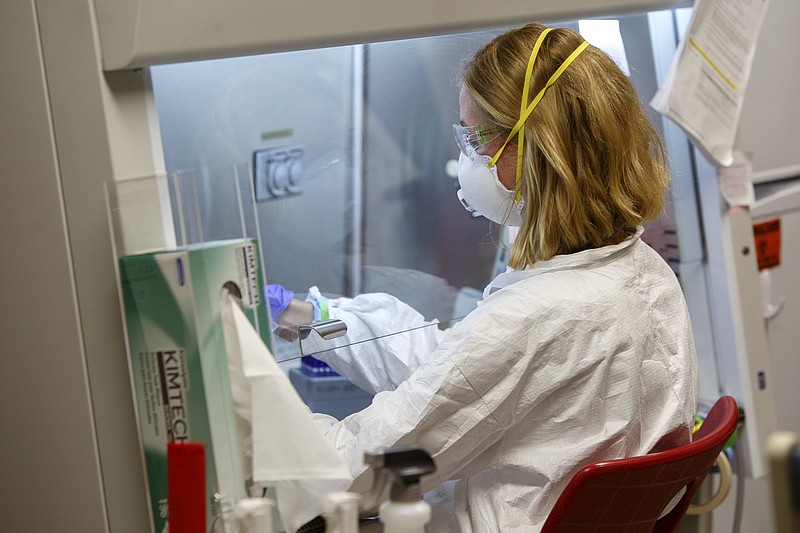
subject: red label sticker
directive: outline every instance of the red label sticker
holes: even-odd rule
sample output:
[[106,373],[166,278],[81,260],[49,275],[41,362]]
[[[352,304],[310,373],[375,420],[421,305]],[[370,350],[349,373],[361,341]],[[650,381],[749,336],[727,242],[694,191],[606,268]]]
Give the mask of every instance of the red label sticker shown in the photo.
[[759,270],[770,268],[780,265],[780,253],[781,235],[780,218],[775,219],[753,224],[755,245]]

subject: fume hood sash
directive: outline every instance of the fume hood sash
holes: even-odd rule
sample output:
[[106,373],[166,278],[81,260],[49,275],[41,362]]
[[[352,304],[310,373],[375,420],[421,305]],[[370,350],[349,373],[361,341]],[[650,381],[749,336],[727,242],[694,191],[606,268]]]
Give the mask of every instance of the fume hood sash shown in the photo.
[[532,21],[549,21],[688,6],[692,2],[673,0],[564,0],[557,2],[538,0],[508,0],[500,4],[478,0],[442,0],[434,2],[427,0],[408,0],[404,2],[376,2],[372,0],[340,0],[336,2],[321,2],[317,0],[297,0],[293,2],[269,2],[261,0],[238,0],[234,3],[187,0],[94,0],[101,43],[104,71],[144,67],[149,65],[353,44],[446,34],[526,23]]

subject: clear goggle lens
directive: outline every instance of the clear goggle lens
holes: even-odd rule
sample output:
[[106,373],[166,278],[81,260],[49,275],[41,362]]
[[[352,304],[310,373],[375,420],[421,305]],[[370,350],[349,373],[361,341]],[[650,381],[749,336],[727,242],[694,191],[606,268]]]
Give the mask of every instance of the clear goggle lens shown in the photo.
[[470,126],[466,126],[459,124],[454,124],[453,129],[455,140],[461,151],[464,155],[468,155],[472,152],[494,140],[499,135],[498,131],[489,127],[480,125]]

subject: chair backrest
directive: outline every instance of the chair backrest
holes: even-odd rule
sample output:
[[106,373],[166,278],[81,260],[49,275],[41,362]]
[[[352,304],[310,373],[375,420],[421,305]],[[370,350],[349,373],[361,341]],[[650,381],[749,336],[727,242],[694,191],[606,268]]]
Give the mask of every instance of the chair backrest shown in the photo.
[[[590,532],[663,533],[676,531],[688,508],[693,497],[738,424],[738,406],[732,397],[724,396],[715,403],[691,443],[672,449],[643,456],[594,463],[584,467],[574,476],[560,496],[542,528],[541,533],[585,533]],[[686,490],[670,512],[660,517],[667,506],[685,486]]]

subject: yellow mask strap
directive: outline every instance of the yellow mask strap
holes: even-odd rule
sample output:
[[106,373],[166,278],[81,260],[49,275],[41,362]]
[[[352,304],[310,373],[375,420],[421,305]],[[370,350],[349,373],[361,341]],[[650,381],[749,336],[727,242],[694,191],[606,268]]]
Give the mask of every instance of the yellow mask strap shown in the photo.
[[[489,168],[494,166],[508,143],[515,135],[519,134],[516,173],[517,190],[521,176],[522,168],[522,155],[524,147],[524,125],[532,112],[541,100],[546,90],[555,83],[555,82],[566,69],[590,44],[585,41],[581,43],[552,75],[545,85],[537,94],[529,104],[525,104],[530,87],[530,80],[535,61],[544,38],[552,29],[547,27],[540,35],[535,44],[527,67],[522,98],[520,117],[501,147],[488,163]],[[515,201],[519,201],[521,193],[518,189]]]
[[[538,37],[528,61],[522,94],[520,110],[520,118],[524,115],[528,103],[527,99],[530,91],[530,85],[534,63],[545,37],[553,28],[546,28]],[[516,184],[518,185],[520,179],[524,146],[524,127],[518,132],[518,145],[516,167]],[[515,201],[519,201],[521,194],[518,187],[517,193],[515,197]],[[502,152],[506,144],[504,144],[499,152]],[[496,153],[495,158],[500,156]]]

